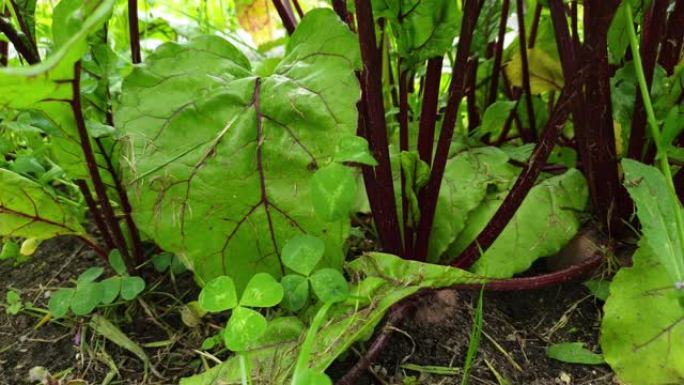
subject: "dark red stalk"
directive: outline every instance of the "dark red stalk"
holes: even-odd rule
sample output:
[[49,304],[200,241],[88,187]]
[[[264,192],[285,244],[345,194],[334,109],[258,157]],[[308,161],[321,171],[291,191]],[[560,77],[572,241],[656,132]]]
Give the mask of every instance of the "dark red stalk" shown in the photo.
[[[650,90],[653,79],[658,51],[659,44],[665,31],[667,8],[669,0],[654,0],[650,9],[646,14],[642,28],[642,33],[640,45],[640,53],[643,69],[647,84]],[[645,146],[648,142],[646,138],[646,115],[640,90],[637,88],[628,152],[628,157],[634,159],[641,160],[645,154]]]
[[[380,198],[378,194],[378,189],[373,168],[363,164],[361,167],[364,184],[372,214],[380,211]],[[357,122],[357,136],[368,138],[367,129],[367,115],[365,99],[362,93],[361,98],[357,104],[358,115]],[[376,222],[376,226],[378,233],[378,239],[384,239],[389,236],[384,232],[388,230],[381,226],[385,222]],[[360,73],[356,76],[360,78]]]
[[533,48],[535,44],[539,25],[543,8],[543,5],[539,2],[537,2],[530,30],[529,41],[528,48]]
[[526,40],[524,11],[523,0],[516,0],[517,15],[519,34],[519,44],[521,57],[522,71],[522,84],[525,95],[527,112],[528,117],[529,131],[533,140],[536,140],[537,132],[536,134],[535,119],[530,82],[530,76]]
[[349,13],[347,9],[347,7],[346,0],[332,0],[332,5],[334,10],[338,15],[341,19],[351,26],[352,25],[352,21]]
[[468,117],[468,130],[472,131],[480,125],[481,121],[479,112],[477,106],[476,94],[477,86],[477,79],[478,57],[474,56],[469,59],[468,64],[468,73],[466,81],[466,87],[465,91]]
[[13,45],[17,52],[30,64],[36,64],[40,62],[40,58],[36,52],[35,52],[26,38],[22,38],[12,25],[4,17],[0,17],[0,30],[8,39]]
[[591,124],[586,125],[587,133],[584,137],[585,142],[578,141],[578,148],[582,154],[582,162],[589,184],[592,203],[600,222],[609,233],[616,234],[620,232],[624,224],[623,219],[630,214],[632,207],[627,192],[620,182],[613,124],[610,78],[611,73],[608,61],[607,36],[609,27],[620,3],[618,0],[584,0],[585,18],[584,52],[586,53],[587,72],[586,93],[586,116],[591,117]]
[[426,260],[429,242],[439,192],[456,123],[458,111],[464,91],[467,64],[474,31],[482,4],[476,0],[466,0],[465,3],[457,52],[449,88],[449,96],[434,160],[429,180],[427,184],[419,194],[419,200],[421,216],[417,230],[417,234],[415,250],[417,260]]
[[136,265],[141,265],[144,261],[144,256],[141,241],[137,227],[134,222],[132,216],[132,206],[118,174],[114,166],[110,156],[99,138],[95,138],[95,142],[102,155],[105,160],[106,167],[113,179],[115,189],[119,198],[127,228],[129,233],[133,255]]
[[[400,69],[399,84],[399,109],[400,147],[400,151],[409,151],[409,116],[408,93],[408,71]],[[403,168],[401,168],[401,191],[402,217],[405,255],[409,258],[413,255],[411,251],[413,244],[413,229],[409,221],[409,210],[406,180],[406,176]],[[398,68],[401,68],[401,61],[399,61]]]
[[116,246],[104,221],[102,213],[99,209],[85,181],[80,179],[73,181],[78,187],[84,198],[87,206],[93,218],[93,220],[103,239],[107,248],[107,252],[117,247]]
[[299,17],[301,20],[304,16],[304,13],[300,5],[298,0],[292,0],[292,4],[293,3]]
[[[6,41],[2,40],[1,42],[0,40],[0,66],[5,67],[9,64],[8,63],[9,57],[8,59],[9,51],[9,43]],[[5,8],[5,9],[2,15],[0,15],[0,18],[4,17],[7,18],[10,16],[9,9]]]
[[668,76],[672,75],[675,67],[679,60],[682,50],[682,46],[684,42],[684,0],[676,0],[674,9],[669,18],[667,26],[667,31],[662,43],[659,59],[659,63],[667,72]]
[[378,164],[375,168],[375,176],[379,203],[378,211],[372,213],[380,233],[383,250],[400,256],[404,256],[397,213],[389,154],[389,148],[382,87],[382,68],[381,53],[377,47],[374,22],[371,5],[367,0],[356,0],[358,30],[361,52],[364,68],[361,74],[362,93],[366,104],[367,118],[366,124],[367,136]]
[[682,204],[684,204],[684,170],[680,169],[680,171],[675,174],[673,178],[673,180],[675,187],[676,192],[679,199]]
[[[429,296],[440,290],[481,290],[483,285],[477,284],[464,284],[450,287],[446,289],[433,289],[421,291],[393,306],[390,310],[382,330],[369,346],[365,354],[343,377],[336,381],[335,385],[354,385],[358,383],[358,379],[377,359],[389,342],[392,334],[396,328],[409,314],[411,310],[415,308],[417,299]],[[494,280],[484,285],[485,291],[520,291],[535,290],[565,283],[588,276],[603,264],[606,255],[598,253],[578,264],[560,271],[533,277],[514,278],[502,280]]]
[[128,10],[129,32],[131,49],[131,53],[132,63],[135,64],[141,63],[141,54],[140,41],[139,24],[137,0],[128,0]]
[[443,57],[436,57],[428,60],[426,72],[424,80],[423,93],[419,126],[419,131],[417,147],[420,159],[430,165],[432,163],[434,136],[438,110],[439,94]]
[[[70,102],[80,140],[80,142],[92,183],[98,198],[104,221],[106,222],[112,236],[114,242],[124,258],[125,261],[129,262],[130,258],[127,245],[107,195],[106,188],[101,177],[87,130],[81,107],[80,89],[81,63],[79,60],[74,66],[74,77],[72,81],[72,99]],[[129,270],[134,270],[129,265]]]
[[480,257],[481,252],[493,244],[512,218],[535,183],[542,170],[568,117],[571,103],[577,93],[577,88],[566,86],[561,95],[554,111],[543,131],[539,142],[536,146],[528,164],[521,172],[514,185],[491,220],[478,236],[461,254],[452,265],[460,268],[467,269]]
[[[580,52],[581,47],[581,43],[579,35],[579,31],[578,8],[578,3],[576,0],[571,2],[570,6],[571,24],[572,35],[572,39],[574,43],[576,52]],[[587,16],[585,12],[585,19]]]
[[38,54],[37,45],[36,43],[35,32],[31,30],[25,18],[23,13],[15,0],[10,0],[9,2],[14,9],[14,13],[19,24],[21,30],[28,40],[31,47],[34,53]]
[[503,55],[503,47],[510,4],[510,0],[502,0],[502,6],[497,39],[495,50],[493,66],[489,91],[487,95],[487,102],[485,107],[487,107],[496,101],[498,88],[498,81],[501,70],[502,59]]
[[289,36],[293,33],[296,27],[297,23],[290,7],[285,5],[282,0],[273,0],[273,3],[285,28]]

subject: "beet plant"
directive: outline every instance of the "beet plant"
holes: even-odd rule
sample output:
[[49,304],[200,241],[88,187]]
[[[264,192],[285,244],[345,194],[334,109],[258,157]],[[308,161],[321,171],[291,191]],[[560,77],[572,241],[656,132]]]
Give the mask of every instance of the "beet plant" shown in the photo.
[[[287,36],[257,48],[210,27],[183,39],[144,40],[136,0],[129,1],[123,19],[114,0],[62,0],[52,11],[51,37],[36,29],[36,2],[9,1],[8,13],[0,6],[0,60],[0,150],[0,236],[4,242],[0,259],[28,257],[45,238],[78,236],[117,273],[97,282],[105,269],[94,267],[80,275],[75,286],[52,293],[48,307],[52,317],[87,316],[99,306],[135,299],[145,288],[140,269],[151,263],[158,272],[190,270],[201,290],[194,308],[199,318],[207,313],[226,314],[222,331],[206,341],[205,351],[219,346],[233,352],[220,364],[180,382],[184,385],[229,383],[290,384],[331,384],[325,370],[355,344],[368,342],[366,353],[336,384],[353,384],[381,353],[393,329],[421,299],[437,289],[519,291],[555,285],[601,272],[615,275],[605,304],[601,341],[604,356],[622,382],[630,384],[672,384],[684,380],[684,354],[678,354],[684,326],[684,235],[682,149],[684,68],[681,64],[684,23],[684,1],[438,0],[332,0],[330,5],[300,7],[299,1],[272,0]],[[558,270],[541,271],[539,260],[559,254],[583,226],[594,228],[607,240],[587,255],[577,255]],[[354,237],[372,241],[375,251],[354,256],[349,245]],[[634,235],[640,237],[636,253],[613,258]],[[465,366],[471,367],[477,346],[475,341]],[[580,341],[565,346],[585,354]],[[604,362],[598,355],[588,355],[590,363]],[[481,329],[482,297],[476,322]],[[562,346],[548,350],[562,357]],[[11,295],[13,312],[20,300]]]

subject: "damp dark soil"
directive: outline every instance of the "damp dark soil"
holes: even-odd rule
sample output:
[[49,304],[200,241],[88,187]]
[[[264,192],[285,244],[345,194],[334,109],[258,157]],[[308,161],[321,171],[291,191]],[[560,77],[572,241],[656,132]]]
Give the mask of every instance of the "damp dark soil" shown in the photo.
[[[182,305],[197,298],[198,291],[189,274],[178,276],[150,274],[146,279],[151,290],[141,300],[99,311],[120,327],[125,334],[144,348],[156,372],[146,374],[142,362],[129,352],[92,332],[85,320],[72,319],[41,324],[42,313],[27,308],[16,315],[6,314],[4,301],[9,288],[20,292],[23,301],[31,301],[34,308],[45,309],[49,294],[60,287],[72,287],[76,277],[88,267],[104,265],[102,260],[85,249],[78,240],[62,238],[45,242],[31,260],[16,267],[8,260],[0,263],[0,385],[28,384],[29,370],[37,366],[46,367],[53,375],[71,380],[59,384],[115,384],[166,385],[177,384],[179,379],[201,371],[204,365],[214,365],[198,354],[202,341],[216,331],[221,320],[204,321],[202,327],[190,328],[181,321]],[[602,305],[580,284],[567,284],[559,287],[521,293],[486,293],[484,298],[483,329],[480,346],[471,371],[471,384],[514,384],[535,385],[558,384],[616,384],[609,367],[565,364],[548,358],[544,350],[551,344],[562,342],[583,342],[591,351],[599,352],[598,337]],[[400,325],[377,363],[359,380],[358,385],[373,384],[460,384],[459,370],[465,359],[478,293],[466,292],[447,292],[422,302],[413,315]],[[359,346],[330,369],[330,374],[339,377],[362,354],[363,346]]]

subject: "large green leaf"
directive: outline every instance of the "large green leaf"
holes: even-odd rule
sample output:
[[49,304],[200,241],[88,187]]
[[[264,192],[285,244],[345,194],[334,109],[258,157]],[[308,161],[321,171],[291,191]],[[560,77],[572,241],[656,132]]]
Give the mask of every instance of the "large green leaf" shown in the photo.
[[[534,261],[539,258],[555,254],[574,236],[579,227],[580,223],[577,213],[584,210],[588,199],[588,192],[585,178],[578,170],[572,169],[564,174],[546,179],[532,189],[510,222],[496,240],[473,266],[473,271],[489,277],[506,278],[528,269]],[[471,243],[490,220],[500,205],[505,194],[490,196],[469,216],[466,228],[458,237],[449,250],[450,255],[456,256]]]
[[[55,51],[44,61],[35,66],[0,68],[0,108],[39,110],[45,114],[56,131],[50,137],[52,157],[72,178],[90,179],[82,152],[71,105],[73,90],[71,80],[74,76],[74,64],[84,56],[88,49],[87,37],[95,30],[100,28],[110,15],[115,0],[84,1],[80,0],[64,0],[55,7],[53,22],[53,32],[58,39],[55,43]],[[98,163],[105,164],[101,153],[96,153]],[[111,185],[111,176],[105,174],[105,182]]]
[[684,262],[684,253],[682,241],[679,237],[673,205],[673,199],[677,199],[671,195],[664,176],[657,168],[629,159],[623,159],[622,164],[625,175],[624,184],[633,200],[636,204],[638,217],[641,224],[644,240],[659,259],[671,278],[672,282],[684,280],[684,271],[681,266]]
[[11,171],[0,168],[0,236],[7,236],[44,239],[66,234],[84,235],[86,230],[81,226],[78,216],[70,210],[69,206],[61,204],[58,199],[37,183]]
[[278,256],[287,239],[305,233],[320,237],[326,244],[325,264],[339,267],[342,262],[341,244],[348,229],[347,221],[325,222],[313,213],[309,182],[316,169],[331,161],[337,144],[343,138],[354,134],[357,122],[355,105],[360,93],[354,71],[359,65],[358,45],[353,35],[331,10],[321,9],[308,12],[288,42],[285,56],[269,77],[254,76],[248,58],[228,42],[218,37],[200,37],[184,45],[164,44],[125,80],[123,100],[116,116],[127,136],[130,162],[125,174],[139,227],[165,249],[177,253],[202,281],[222,274],[231,276],[240,291],[254,273],[263,272],[279,277],[284,269]]
[[378,18],[382,17],[390,21],[391,28],[397,39],[398,54],[407,60],[409,65],[434,57],[444,55],[452,46],[454,39],[460,30],[460,16],[461,12],[458,1],[444,0],[372,0],[374,16]]
[[684,308],[680,303],[682,293],[677,291],[669,279],[667,269],[661,264],[659,255],[648,247],[651,243],[645,236],[640,247],[634,257],[634,266],[619,270],[610,287],[610,295],[604,307],[604,315],[601,328],[601,344],[605,359],[616,372],[622,383],[633,385],[660,385],[684,383],[684,333]]
[[[388,254],[370,253],[348,264],[348,273],[359,280],[350,290],[351,297],[344,302],[334,305],[328,313],[329,319],[317,334],[311,360],[314,370],[323,371],[355,342],[368,338],[389,308],[394,304],[421,289],[445,287],[457,284],[483,284],[487,280],[463,270],[450,267],[405,260]],[[287,383],[292,373],[299,349],[299,344],[307,330],[303,330],[299,339],[290,338],[278,341],[270,340],[248,351],[252,369],[252,376],[254,383],[264,385],[279,385]],[[223,363],[199,375],[181,380],[181,385],[215,385],[231,383],[240,383],[240,366],[237,358],[230,358]]]
[[441,188],[431,236],[431,241],[429,251],[429,261],[438,261],[441,256],[464,229],[470,213],[478,207],[485,198],[488,192],[507,191],[517,174],[519,170],[510,164],[508,155],[496,147],[483,147],[461,153],[448,161],[445,171],[444,180]]

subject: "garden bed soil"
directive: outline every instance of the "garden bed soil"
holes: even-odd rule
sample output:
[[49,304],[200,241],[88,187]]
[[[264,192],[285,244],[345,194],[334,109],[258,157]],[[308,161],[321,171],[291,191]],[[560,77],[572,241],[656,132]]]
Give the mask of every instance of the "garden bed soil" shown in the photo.
[[[112,343],[91,333],[85,322],[74,319],[37,326],[42,316],[28,311],[13,316],[0,309],[0,385],[28,384],[28,374],[31,367],[42,366],[54,374],[66,374],[65,378],[84,381],[70,384],[100,384],[111,378],[109,384],[176,385],[179,379],[200,371],[203,363],[196,351],[222,320],[207,320],[202,327],[190,328],[181,323],[181,305],[196,298],[198,291],[188,273],[171,280],[169,273],[162,277],[152,274],[147,278],[148,286],[156,287],[140,301],[106,310],[106,316],[117,324],[133,340],[144,346],[158,375],[144,376],[143,366],[139,359]],[[602,305],[580,284],[567,284],[562,286],[521,293],[486,293],[484,298],[483,335],[471,373],[471,384],[509,384],[542,385],[552,384],[599,385],[616,383],[609,367],[565,364],[546,357],[545,350],[552,343],[580,341],[593,351],[598,351],[598,337]],[[462,367],[465,359],[478,293],[460,292],[441,295],[439,300],[426,300],[399,328],[377,362],[357,384],[460,384],[460,375],[433,374],[436,370]],[[84,269],[104,263],[74,239],[63,238],[44,242],[31,260],[15,268],[10,260],[0,262],[0,298],[3,303],[8,288],[19,290],[24,301],[32,301],[35,307],[46,308],[47,292],[68,286]],[[339,377],[355,362],[363,347],[358,346],[356,352],[351,352],[328,370],[333,377]]]

